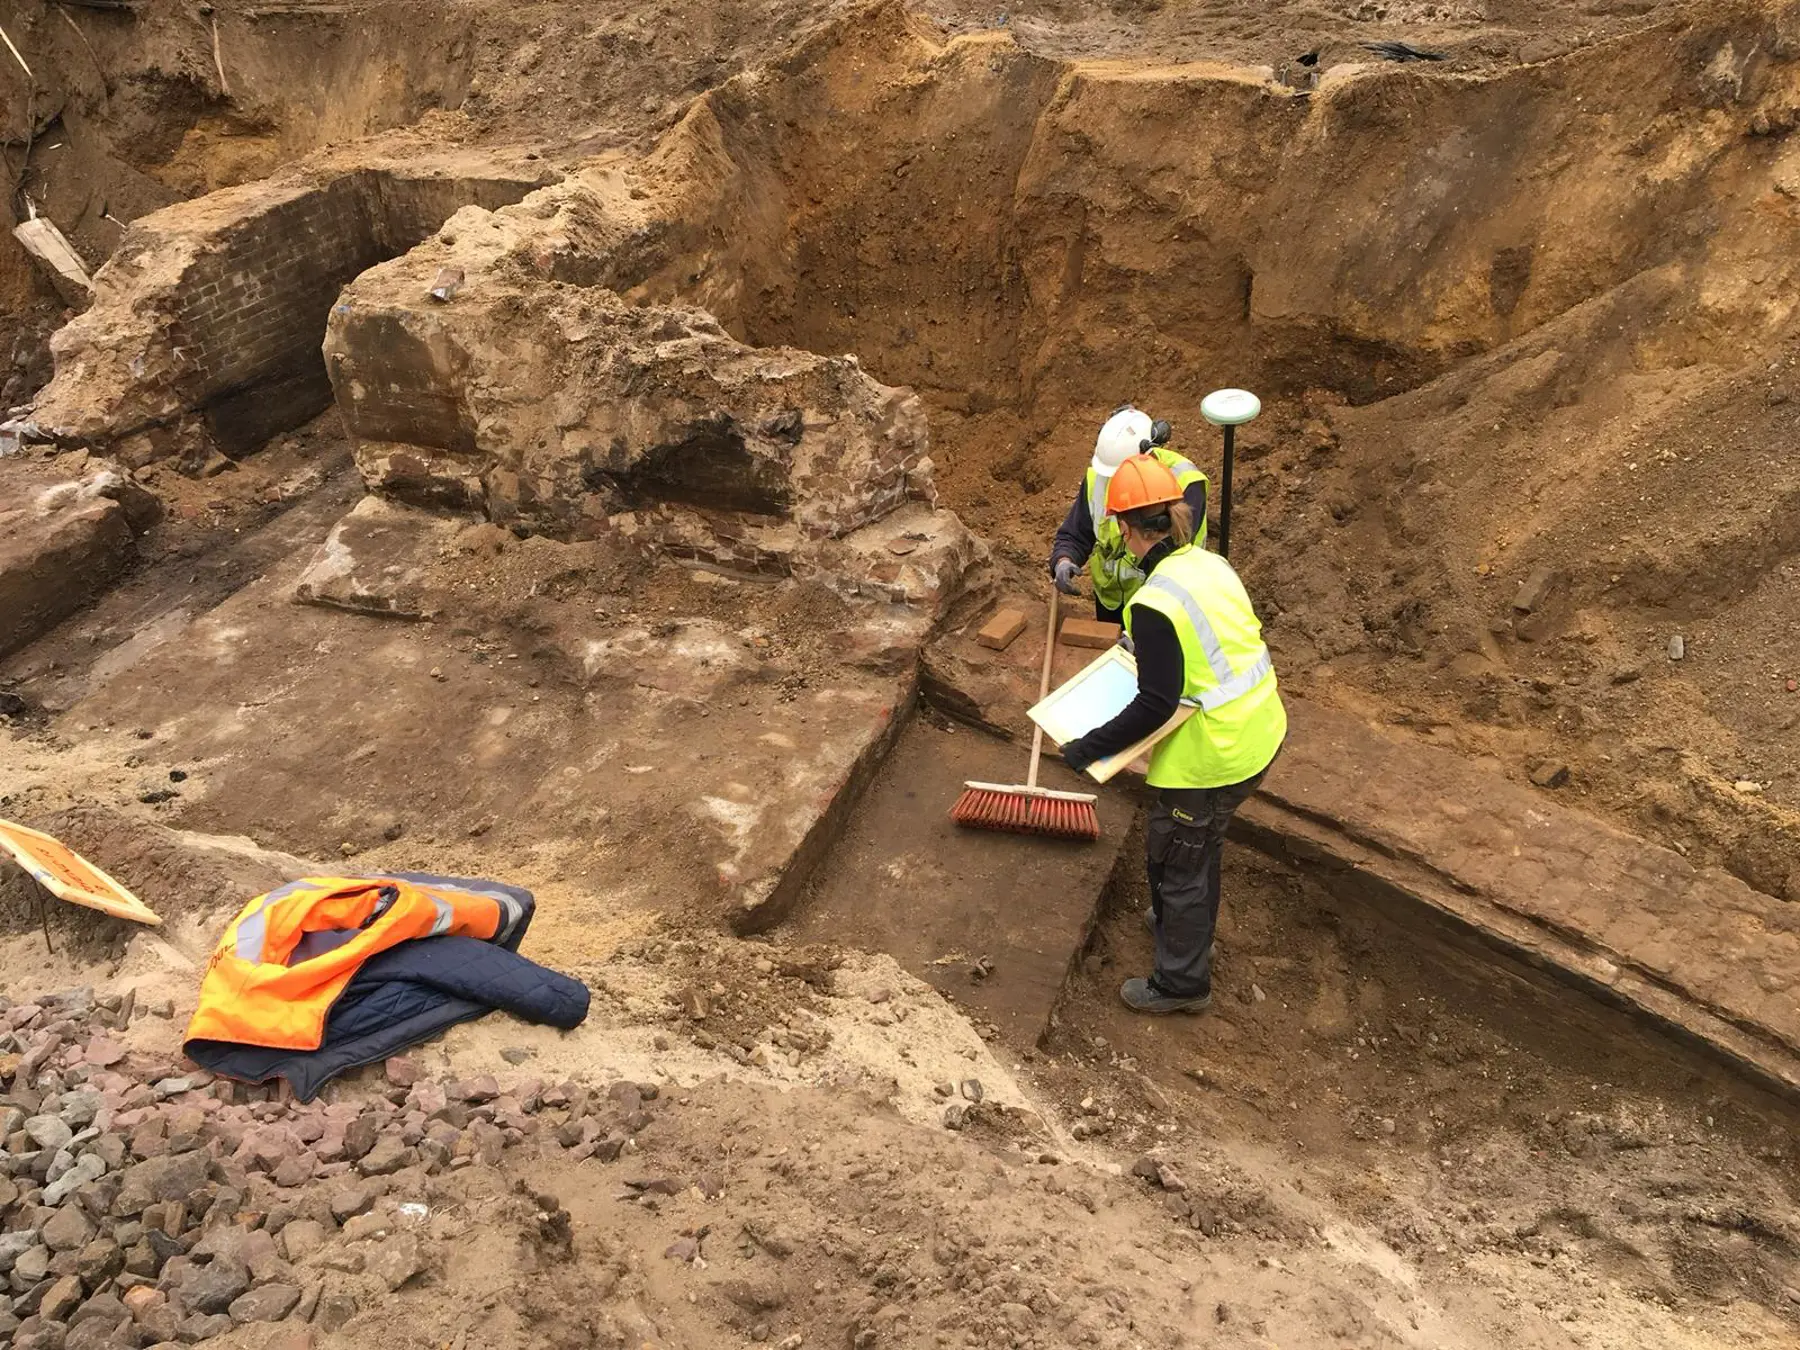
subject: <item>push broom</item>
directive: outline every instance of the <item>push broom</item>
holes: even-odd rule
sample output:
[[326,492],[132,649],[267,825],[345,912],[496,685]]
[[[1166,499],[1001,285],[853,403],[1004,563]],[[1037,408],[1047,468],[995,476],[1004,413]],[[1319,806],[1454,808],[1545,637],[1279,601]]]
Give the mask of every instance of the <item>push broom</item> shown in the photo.
[[[1056,791],[1036,786],[1044,733],[1042,727],[1035,725],[1027,781],[1022,786],[965,781],[965,789],[949,813],[956,823],[977,828],[1088,841],[1100,838],[1095,795]],[[1057,634],[1057,593],[1053,588],[1049,606],[1049,622],[1039,690],[1039,702],[1048,694]]]

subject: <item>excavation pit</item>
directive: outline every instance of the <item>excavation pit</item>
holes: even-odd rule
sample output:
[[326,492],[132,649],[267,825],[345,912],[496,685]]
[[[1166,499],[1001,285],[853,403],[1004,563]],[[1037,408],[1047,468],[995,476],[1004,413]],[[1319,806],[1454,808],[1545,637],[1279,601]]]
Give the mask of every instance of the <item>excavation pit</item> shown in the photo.
[[[1793,1337],[1800,1197],[1794,1193],[1794,17],[1781,7],[1383,19],[1013,14],[1002,32],[894,6],[746,16],[467,5],[392,44],[405,97],[342,101],[348,118],[437,112],[396,139],[332,149],[266,181],[145,215],[35,413],[68,443],[0,461],[4,485],[115,474],[161,504],[62,601],[83,607],[0,662],[0,813],[91,836],[118,873],[142,869],[175,955],[146,944],[62,940],[53,956],[7,892],[0,971],[191,994],[191,970],[270,856],[191,870],[183,850],[244,833],[313,870],[425,868],[498,876],[538,892],[528,955],[580,971],[596,1024],[568,1038],[496,1018],[425,1051],[434,1068],[658,1083],[661,1114],[620,1154],[656,1208],[565,1156],[430,1180],[432,1224],[494,1216],[490,1243],[443,1265],[444,1279],[369,1301],[340,1340],[1785,1345]],[[1130,1019],[1118,983],[1147,970],[1137,800],[1101,794],[1102,842],[1090,848],[955,830],[946,816],[963,780],[1024,777],[1050,536],[1076,493],[1098,422],[1125,397],[1176,423],[1176,446],[1214,476],[1198,399],[1223,384],[1263,396],[1266,413],[1239,440],[1233,555],[1266,622],[1295,737],[1229,853],[1218,994],[1199,1020]],[[319,26],[351,50],[358,15],[304,5],[220,16],[222,62],[235,78],[247,26]],[[562,1197],[581,1260],[513,1240],[501,1191]],[[276,303],[208,314],[209,267],[229,278],[269,263]],[[224,103],[197,102],[181,170],[225,168]],[[1447,62],[1384,62],[1359,44],[1374,33],[1444,48]],[[241,1192],[264,1224],[293,1208],[257,1172]],[[1004,652],[974,641],[1002,605],[1026,628]],[[381,1111],[380,1077],[347,1085],[339,1109]],[[503,1294],[462,1304],[455,1260]],[[213,324],[225,336],[188,369],[187,332]]]

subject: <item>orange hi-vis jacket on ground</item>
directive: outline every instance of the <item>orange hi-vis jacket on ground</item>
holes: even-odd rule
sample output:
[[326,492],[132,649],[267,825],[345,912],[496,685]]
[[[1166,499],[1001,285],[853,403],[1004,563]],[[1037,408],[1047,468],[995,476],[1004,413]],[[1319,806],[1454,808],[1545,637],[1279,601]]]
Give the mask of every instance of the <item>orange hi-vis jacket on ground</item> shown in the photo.
[[211,1040],[282,1049],[313,1050],[322,1044],[328,1014],[360,967],[373,955],[414,939],[454,935],[504,943],[529,912],[508,888],[461,879],[406,873],[363,877],[313,877],[291,882],[251,901],[225,931],[205,971],[198,1007],[184,1039]]

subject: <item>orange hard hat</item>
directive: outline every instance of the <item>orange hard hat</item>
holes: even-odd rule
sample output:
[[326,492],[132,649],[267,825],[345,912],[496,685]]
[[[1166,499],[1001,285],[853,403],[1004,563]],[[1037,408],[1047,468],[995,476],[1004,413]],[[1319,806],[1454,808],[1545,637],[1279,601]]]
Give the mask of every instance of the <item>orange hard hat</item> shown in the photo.
[[1115,472],[1107,489],[1105,504],[1108,514],[1119,515],[1181,500],[1183,492],[1173,471],[1158,459],[1148,454],[1138,454],[1126,459]]

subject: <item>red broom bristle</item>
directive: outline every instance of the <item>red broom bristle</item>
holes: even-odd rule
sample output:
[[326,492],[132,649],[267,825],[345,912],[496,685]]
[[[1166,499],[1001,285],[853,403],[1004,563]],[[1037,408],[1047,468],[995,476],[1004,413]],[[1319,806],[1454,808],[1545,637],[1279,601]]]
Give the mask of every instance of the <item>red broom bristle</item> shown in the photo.
[[1094,803],[1077,802],[1013,792],[1001,792],[970,788],[964,790],[949,813],[956,823],[972,827],[1090,841],[1101,837]]

